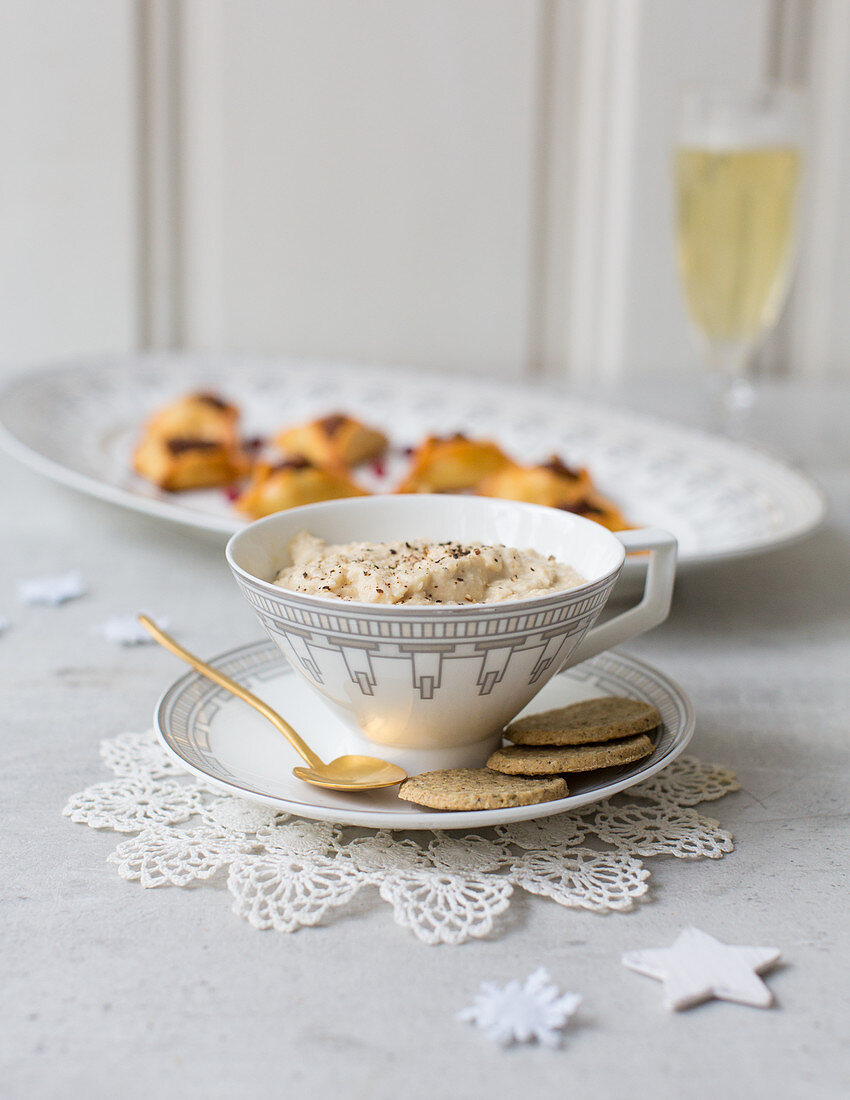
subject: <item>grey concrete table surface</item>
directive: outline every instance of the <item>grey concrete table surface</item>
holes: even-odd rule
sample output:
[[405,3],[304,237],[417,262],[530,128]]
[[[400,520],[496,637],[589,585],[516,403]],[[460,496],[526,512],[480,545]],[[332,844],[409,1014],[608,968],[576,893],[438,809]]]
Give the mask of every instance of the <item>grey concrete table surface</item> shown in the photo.
[[[744,789],[707,810],[735,833],[736,851],[720,862],[652,861],[651,899],[630,913],[599,916],[520,895],[496,936],[457,947],[426,947],[397,925],[369,892],[327,925],[289,935],[257,931],[231,913],[225,888],[147,890],[121,880],[104,860],[117,839],[71,823],[60,814],[67,795],[103,778],[97,741],[118,731],[146,729],[157,694],[182,671],[171,656],[153,647],[119,649],[95,635],[93,624],[143,608],[168,616],[187,645],[208,655],[259,636],[258,626],[228,577],[219,542],[78,496],[1,458],[0,610],[13,624],[0,640],[3,728],[2,804],[3,960],[0,1094],[11,1097],[490,1097],[835,1097],[848,1095],[847,897],[844,876],[850,849],[847,808],[850,623],[850,390],[841,386],[773,386],[762,396],[751,437],[805,466],[828,489],[831,516],[818,535],[784,550],[682,577],[670,621],[628,648],[678,679],[695,703],[698,719],[693,753],[736,770]],[[778,1005],[762,1011],[717,1001],[678,1015],[662,1010],[660,986],[621,967],[622,950],[667,945],[690,923],[730,943],[777,945],[785,962],[768,978]],[[558,1051],[524,1047],[503,1051],[454,1018],[484,980],[520,979],[544,963],[560,987],[585,998]],[[88,597],[57,609],[19,606],[16,593],[20,578],[79,567],[91,585]],[[616,394],[616,400],[701,423],[706,405],[699,387],[662,384]]]

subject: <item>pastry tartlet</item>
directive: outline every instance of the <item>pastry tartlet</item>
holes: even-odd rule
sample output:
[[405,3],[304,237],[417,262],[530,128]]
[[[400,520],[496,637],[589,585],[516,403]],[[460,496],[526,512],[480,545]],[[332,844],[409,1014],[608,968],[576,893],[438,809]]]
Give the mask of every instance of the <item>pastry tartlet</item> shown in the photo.
[[253,520],[282,510],[326,500],[365,495],[370,495],[352,480],[344,470],[326,468],[316,465],[304,456],[294,456],[278,463],[259,462],[255,467],[249,483],[236,500],[236,509]]
[[460,433],[446,437],[428,436],[413,454],[411,469],[395,491],[402,493],[447,493],[468,491],[476,488],[482,480],[511,464],[510,460],[494,442],[485,440],[472,440]]
[[592,482],[588,471],[584,468],[574,469],[568,466],[557,456],[553,455],[547,462],[532,466],[513,464],[503,468],[481,482],[476,491],[481,495],[557,507],[577,501],[593,490]]
[[557,455],[553,455],[547,462],[533,466],[511,464],[482,481],[477,488],[478,495],[528,502],[566,510],[598,522],[612,531],[627,529],[629,524],[615,505],[596,490],[589,472],[585,467],[570,468]]
[[381,432],[348,415],[337,413],[280,431],[275,440],[276,445],[287,454],[303,456],[319,466],[354,466],[380,457],[387,448],[387,437]]
[[143,430],[143,436],[153,436],[162,439],[192,439],[211,440],[237,447],[238,441],[239,409],[213,392],[195,392],[187,395],[162,408],[149,418]]
[[592,490],[576,500],[557,506],[563,510],[568,511],[594,521],[612,531],[618,531],[631,529],[633,525],[626,519],[621,511],[608,499],[597,492]]
[[164,490],[179,491],[226,486],[248,474],[249,464],[236,446],[210,439],[177,436],[172,438],[163,438],[156,435],[146,435],[134,451],[134,467],[137,473]]

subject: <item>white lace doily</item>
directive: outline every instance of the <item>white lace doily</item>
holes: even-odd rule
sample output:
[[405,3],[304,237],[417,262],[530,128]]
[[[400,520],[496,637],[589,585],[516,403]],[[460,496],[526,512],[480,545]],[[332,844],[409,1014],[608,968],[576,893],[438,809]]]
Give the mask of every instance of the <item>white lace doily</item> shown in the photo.
[[733,774],[723,768],[683,756],[651,779],[621,795],[578,812],[502,826],[460,836],[444,832],[412,833],[364,830],[299,819],[264,806],[218,793],[183,773],[149,733],[123,733],[101,743],[101,757],[115,777],[73,795],[62,812],[74,822],[135,836],[120,843],[108,857],[122,877],[146,887],[185,886],[199,881],[226,882],[236,912],[256,928],[290,932],[320,922],[330,909],[346,905],[360,891],[371,886],[392,907],[394,919],[427,944],[458,943],[492,933],[516,888],[551,899],[561,906],[601,912],[629,910],[649,893],[645,858],[665,855],[683,859],[721,858],[733,849],[731,834],[692,807],[739,789]]

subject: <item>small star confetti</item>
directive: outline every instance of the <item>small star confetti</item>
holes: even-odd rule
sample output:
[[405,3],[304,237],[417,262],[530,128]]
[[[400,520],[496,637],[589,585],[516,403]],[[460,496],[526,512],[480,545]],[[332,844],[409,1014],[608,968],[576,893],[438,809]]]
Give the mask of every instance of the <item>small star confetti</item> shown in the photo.
[[557,1047],[560,1041],[559,1030],[563,1028],[579,1006],[582,997],[573,993],[559,995],[558,987],[551,983],[546,968],[540,968],[528,977],[523,985],[515,979],[502,988],[491,982],[483,982],[472,1006],[461,1011],[457,1017],[460,1021],[473,1023],[481,1029],[490,1040],[505,1046],[515,1042],[528,1042],[535,1040],[546,1047]]
[[773,1002],[773,994],[758,975],[771,967],[780,958],[780,950],[770,947],[730,946],[693,927],[682,930],[671,948],[627,952],[622,957],[623,964],[630,969],[663,982],[665,1007],[674,1010],[686,1009],[711,998],[726,1000],[756,1007],[769,1007]]
[[80,573],[75,570],[59,575],[49,575],[22,581],[19,585],[19,598],[24,604],[57,606],[85,595],[87,590]]
[[[126,616],[112,616],[96,628],[97,632],[107,640],[127,647],[145,644],[152,644],[154,640],[133,614]],[[169,629],[170,621],[164,617],[148,616],[155,619],[163,629]]]

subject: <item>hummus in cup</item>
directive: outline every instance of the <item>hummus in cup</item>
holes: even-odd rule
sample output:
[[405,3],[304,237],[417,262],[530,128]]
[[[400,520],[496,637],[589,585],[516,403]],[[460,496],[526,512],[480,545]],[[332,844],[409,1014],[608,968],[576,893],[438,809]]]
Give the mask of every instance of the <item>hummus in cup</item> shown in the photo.
[[300,593],[375,604],[414,605],[489,603],[540,596],[573,588],[586,582],[573,567],[533,550],[470,542],[412,540],[395,542],[356,542],[332,545],[303,530],[292,539],[289,548],[292,564],[281,570],[273,581],[276,585]]

